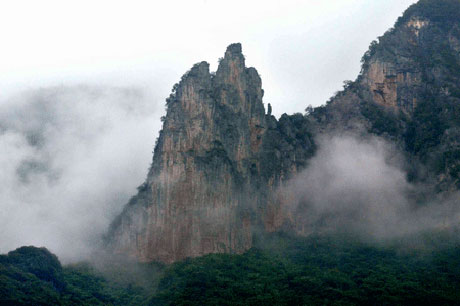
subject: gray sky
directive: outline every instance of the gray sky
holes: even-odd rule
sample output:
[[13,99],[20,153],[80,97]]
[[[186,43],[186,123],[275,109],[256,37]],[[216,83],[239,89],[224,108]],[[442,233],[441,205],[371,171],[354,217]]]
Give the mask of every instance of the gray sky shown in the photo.
[[196,62],[206,60],[215,68],[227,45],[234,42],[242,42],[248,65],[256,67],[261,75],[266,94],[264,102],[273,104],[275,114],[301,112],[308,104],[321,105],[348,79],[354,79],[359,71],[359,61],[371,41],[384,33],[414,0],[269,0],[259,1],[237,0],[228,1],[216,0],[124,1],[86,0],[72,1],[52,0],[30,1],[17,0],[0,2],[0,35],[1,39],[0,64],[0,98],[4,98],[21,89],[65,84],[86,83],[122,86],[141,86],[150,88],[161,104],[182,74]]

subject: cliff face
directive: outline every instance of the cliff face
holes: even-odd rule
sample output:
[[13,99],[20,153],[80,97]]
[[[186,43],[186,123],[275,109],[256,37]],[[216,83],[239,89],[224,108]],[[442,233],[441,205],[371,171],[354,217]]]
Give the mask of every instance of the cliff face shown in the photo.
[[[251,247],[253,228],[258,225],[273,231],[282,221],[277,219],[279,207],[272,198],[270,190],[291,172],[295,172],[297,165],[296,157],[304,160],[310,152],[311,143],[303,136],[307,142],[286,144],[282,135],[293,131],[280,129],[278,121],[265,111],[262,101],[263,92],[259,75],[254,68],[246,68],[240,44],[234,44],[229,46],[215,74],[210,73],[208,63],[204,62],[195,65],[174,88],[173,93],[167,101],[167,114],[155,148],[153,162],[146,181],[139,189],[138,195],[132,199],[121,215],[112,225],[109,241],[115,252],[125,253],[142,261],[153,261],[172,262],[180,259],[216,252],[241,253]],[[296,146],[303,146],[301,152],[296,156]]]
[[[424,32],[430,24],[429,20],[416,16],[412,16],[409,20],[405,22],[386,37],[382,39],[383,44],[388,44],[385,49],[378,45],[374,44],[371,48],[379,49],[373,54],[368,54],[365,64],[360,84],[370,92],[373,101],[378,104],[387,107],[409,114],[413,112],[420,97],[420,91],[422,84],[422,72],[423,68],[416,63],[416,57],[420,48],[424,48]],[[393,41],[399,40],[399,45],[392,45]]]

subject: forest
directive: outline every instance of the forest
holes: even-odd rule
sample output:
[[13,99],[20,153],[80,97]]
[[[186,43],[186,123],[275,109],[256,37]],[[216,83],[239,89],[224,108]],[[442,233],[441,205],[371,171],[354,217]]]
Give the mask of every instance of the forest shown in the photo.
[[121,264],[117,262],[107,262],[104,269],[96,270],[89,262],[62,266],[56,256],[43,248],[23,247],[0,257],[0,305],[210,305],[457,305],[460,298],[460,247],[447,242],[453,234],[439,233],[439,236],[413,237],[414,240],[424,241],[425,248],[409,248],[407,242],[401,245],[365,244],[350,236],[314,236],[306,238],[295,237],[284,234],[274,234],[258,238],[254,248],[243,254],[210,254],[199,258],[189,259],[167,266],[162,264]]

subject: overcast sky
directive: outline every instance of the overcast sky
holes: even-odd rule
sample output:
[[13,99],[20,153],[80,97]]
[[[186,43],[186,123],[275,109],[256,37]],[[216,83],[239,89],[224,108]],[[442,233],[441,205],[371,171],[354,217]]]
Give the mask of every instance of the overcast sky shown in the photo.
[[72,1],[52,0],[30,1],[1,1],[0,8],[0,101],[23,88],[86,83],[125,86],[146,87],[153,91],[158,103],[162,103],[182,74],[196,62],[207,60],[215,70],[218,58],[223,56],[227,44],[241,41],[248,65],[256,67],[262,77],[265,94],[265,103],[272,103],[274,114],[301,112],[308,104],[321,105],[348,79],[354,79],[359,71],[360,59],[371,41],[384,33],[414,0],[270,0],[256,1],[240,0],[224,1],[218,0],[118,1],[86,0]]

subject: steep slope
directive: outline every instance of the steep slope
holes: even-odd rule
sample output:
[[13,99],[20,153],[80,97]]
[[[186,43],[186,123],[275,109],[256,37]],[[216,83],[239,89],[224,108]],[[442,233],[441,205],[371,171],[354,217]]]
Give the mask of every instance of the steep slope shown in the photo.
[[371,133],[379,135],[397,143],[415,163],[421,162],[428,168],[430,175],[414,170],[410,175],[410,179],[422,181],[434,179],[437,190],[452,190],[459,187],[460,155],[460,93],[460,0],[422,0],[409,8],[390,31],[372,43],[362,60],[362,70],[355,82],[347,82],[344,89],[331,99],[325,107],[317,108],[313,114],[319,129],[324,131],[363,128]]
[[[240,44],[234,44],[229,46],[215,74],[210,73],[208,63],[204,62],[197,64],[183,76],[181,82],[174,86],[173,93],[167,100],[167,114],[155,148],[152,165],[147,180],[139,189],[139,194],[131,200],[121,215],[112,225],[109,236],[110,243],[116,252],[126,253],[142,261],[153,261],[172,262],[183,258],[218,252],[241,253],[251,247],[254,227],[266,225],[268,229],[277,227],[277,206],[268,191],[292,172],[311,154],[312,146],[307,133],[296,133],[296,129],[304,129],[305,120],[300,114],[301,122],[291,124],[291,118],[286,116],[279,123],[271,114],[266,115],[262,100],[263,92],[259,75],[254,68],[246,68]],[[291,140],[282,134],[293,134]]]

